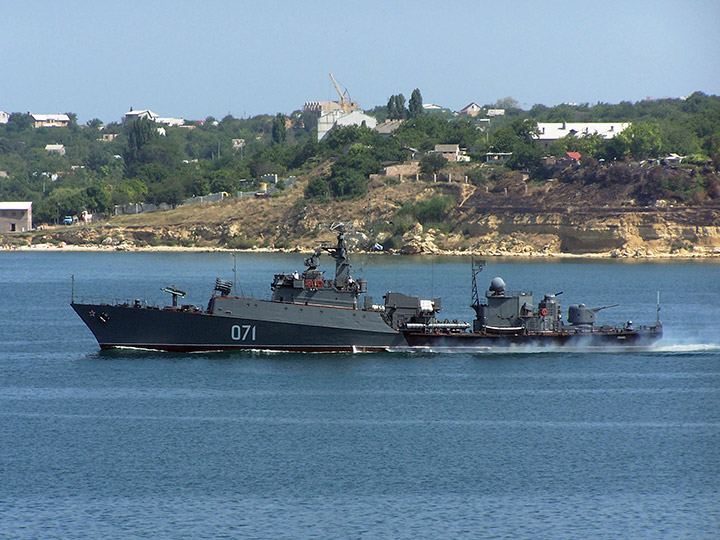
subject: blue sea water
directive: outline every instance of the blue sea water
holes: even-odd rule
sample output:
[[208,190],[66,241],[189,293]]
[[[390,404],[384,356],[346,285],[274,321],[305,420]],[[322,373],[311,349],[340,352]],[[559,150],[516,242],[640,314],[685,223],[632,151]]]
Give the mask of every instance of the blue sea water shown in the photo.
[[[205,306],[216,276],[233,280],[231,255],[212,253],[9,253],[0,253],[0,296],[4,313],[0,329],[0,538],[253,538],[257,539],[314,538],[720,538],[720,264],[709,262],[521,261],[493,260],[479,278],[481,287],[500,274],[511,288],[560,293],[565,306],[582,301],[592,306],[622,304],[600,313],[603,321],[653,323],[659,290],[666,337],[650,350],[571,352],[555,349],[468,353],[296,354],[241,353],[181,354],[121,351],[103,352],[69,306],[73,273],[77,297],[167,300],[159,288],[172,284],[190,292],[186,302]],[[356,275],[366,278],[377,301],[388,289],[443,299],[444,317],[470,320],[470,264],[465,258],[375,257],[355,260]],[[267,297],[273,272],[302,269],[302,255],[237,255],[237,277],[245,295]]]

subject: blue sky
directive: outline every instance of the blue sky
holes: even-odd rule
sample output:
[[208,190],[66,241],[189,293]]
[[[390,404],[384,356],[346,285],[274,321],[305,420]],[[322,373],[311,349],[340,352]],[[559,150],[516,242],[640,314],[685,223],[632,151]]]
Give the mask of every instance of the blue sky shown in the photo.
[[0,0],[0,110],[42,113],[75,112],[82,123],[96,116],[106,122],[119,121],[126,110],[149,108],[161,115],[194,119],[231,114],[237,117],[291,112],[310,100],[337,99],[328,76],[331,72],[363,108],[384,105],[391,94],[402,93],[408,98],[416,86],[425,100],[458,110],[474,100],[481,105],[511,95],[526,109],[536,103],[552,105],[564,102],[589,103],[685,96],[697,90],[710,94],[720,94],[720,1],[694,1],[492,1],[297,1],[163,0],[127,1],[69,0],[65,2]]

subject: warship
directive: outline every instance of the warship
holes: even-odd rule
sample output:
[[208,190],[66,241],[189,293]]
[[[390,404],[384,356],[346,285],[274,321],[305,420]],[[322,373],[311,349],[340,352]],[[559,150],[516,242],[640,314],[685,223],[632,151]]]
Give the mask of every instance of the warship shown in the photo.
[[[545,295],[535,306],[531,292],[509,292],[501,278],[495,277],[484,295],[478,294],[477,277],[484,267],[484,262],[472,262],[472,302],[475,318],[472,323],[438,319],[438,312],[442,309],[441,298],[427,299],[398,292],[387,292],[379,304],[368,295],[366,279],[353,279],[343,224],[331,228],[337,236],[336,246],[319,246],[305,261],[305,271],[275,274],[270,287],[273,294],[266,300],[233,296],[233,282],[218,278],[206,308],[177,302],[187,294],[175,286],[161,289],[172,296],[171,305],[160,307],[139,300],[117,303],[75,301],[74,282],[71,306],[94,335],[101,349],[130,348],[185,352],[200,351],[255,350],[320,352],[363,352],[401,350],[491,349],[526,344],[535,346],[566,345],[581,347],[603,345],[647,345],[663,336],[658,307],[656,325],[635,327],[630,321],[620,326],[598,324],[598,312],[611,306],[591,308],[581,303],[569,306],[566,324],[562,318],[559,294]],[[328,253],[335,261],[334,277],[329,277],[317,266],[322,253]]]

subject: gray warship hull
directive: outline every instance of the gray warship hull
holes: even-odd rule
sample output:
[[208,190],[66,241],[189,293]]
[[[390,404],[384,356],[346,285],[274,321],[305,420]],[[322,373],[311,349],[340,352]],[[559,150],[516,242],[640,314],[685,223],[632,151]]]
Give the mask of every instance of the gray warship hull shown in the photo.
[[490,349],[511,349],[519,347],[538,348],[547,348],[558,347],[584,349],[609,346],[636,347],[647,347],[662,337],[662,330],[657,327],[639,327],[631,330],[615,329],[577,332],[569,331],[550,332],[530,334],[525,333],[513,335],[474,333],[457,333],[453,334],[431,333],[409,333],[405,336],[409,347],[441,351],[442,350],[471,349],[481,350]]
[[[272,295],[269,301],[232,296],[233,283],[218,278],[206,309],[191,305],[178,305],[178,299],[187,294],[173,286],[162,289],[173,296],[172,306],[158,307],[139,301],[112,304],[74,301],[70,305],[91,331],[102,350],[121,347],[183,352],[201,351],[254,350],[324,352],[354,352],[414,349],[485,349],[517,346],[570,345],[580,347],[603,345],[646,345],[662,336],[662,324],[634,327],[630,321],[621,327],[597,326],[597,312],[608,307],[589,308],[583,304],[569,306],[568,325],[563,324],[557,295],[547,295],[535,306],[531,292],[506,292],[503,280],[495,277],[483,301],[477,290],[476,278],[484,263],[473,267],[473,308],[477,315],[472,324],[458,321],[439,321],[435,315],[441,310],[441,298],[430,300],[389,291],[381,304],[373,304],[372,297],[365,295],[361,308],[360,295],[367,292],[367,282],[351,278],[344,236],[344,225],[336,228],[338,238],[336,247],[321,246],[305,261],[306,271],[276,274],[271,284]],[[336,264],[334,277],[329,279],[318,268],[318,257],[324,251],[332,255]]]
[[583,332],[567,331],[509,335],[465,332],[420,332],[398,331],[387,325],[378,312],[337,308],[274,304],[268,301],[233,299],[235,303],[244,305],[248,312],[228,315],[216,315],[201,311],[140,306],[130,304],[72,303],[73,308],[94,335],[101,349],[128,348],[183,352],[251,350],[321,352],[369,352],[414,349],[442,350],[463,349],[493,349],[519,347],[545,347],[560,346],[577,348],[607,346],[648,346],[663,336],[659,327],[640,327],[631,330],[613,329]]
[[220,315],[199,311],[168,308],[158,309],[146,306],[72,303],[72,307],[93,333],[101,349],[119,348],[123,347],[181,352],[241,350],[303,351],[312,352],[363,352],[379,351],[407,345],[403,334],[389,327],[382,319],[379,313],[331,307],[302,306],[254,300],[233,299],[234,314]]

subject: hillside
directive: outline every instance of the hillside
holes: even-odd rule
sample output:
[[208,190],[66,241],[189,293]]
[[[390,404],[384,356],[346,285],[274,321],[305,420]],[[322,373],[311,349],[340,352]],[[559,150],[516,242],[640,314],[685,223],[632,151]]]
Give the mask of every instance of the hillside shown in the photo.
[[[581,180],[529,182],[519,173],[507,174],[477,186],[463,182],[400,180],[381,176],[369,182],[367,198],[342,201],[311,202],[303,197],[308,180],[320,174],[315,170],[284,191],[267,198],[226,199],[220,202],[181,206],[173,210],[115,217],[107,221],[84,225],[48,227],[34,233],[14,236],[11,241],[16,245],[104,246],[109,249],[129,249],[162,246],[238,249],[310,250],[322,242],[333,242],[327,226],[338,221],[350,223],[357,249],[368,249],[377,241],[389,251],[400,253],[473,253],[490,255],[557,256],[567,254],[621,257],[672,256],[720,256],[720,204],[711,200],[700,205],[655,199],[651,205],[640,204],[637,198],[644,188],[641,180],[623,185],[585,184]],[[417,209],[428,208],[435,202],[445,202],[441,219],[430,219]],[[6,236],[0,244],[11,240]]]

